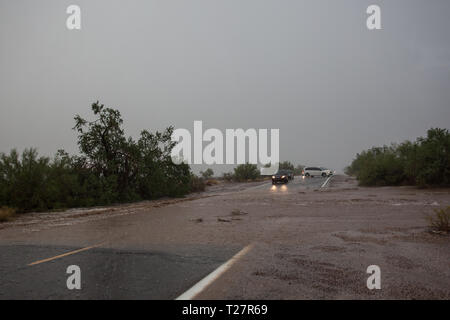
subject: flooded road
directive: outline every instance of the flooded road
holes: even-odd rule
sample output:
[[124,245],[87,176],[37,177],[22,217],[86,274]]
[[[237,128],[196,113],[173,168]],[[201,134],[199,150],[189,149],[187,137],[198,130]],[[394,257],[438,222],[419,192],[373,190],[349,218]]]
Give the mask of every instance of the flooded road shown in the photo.
[[[271,182],[264,182],[218,186],[183,199],[166,199],[112,207],[24,216],[13,223],[0,225],[0,299],[174,299],[194,288],[209,275],[215,275],[190,298],[214,299],[313,299],[370,298],[379,299],[450,298],[449,237],[429,234],[423,215],[438,207],[450,205],[450,190],[436,192],[407,188],[359,188],[354,180],[344,176],[335,176],[323,188],[326,178],[295,179],[284,185],[272,186]],[[367,275],[366,270],[369,265],[380,265],[383,279],[381,290],[369,290],[366,285]],[[81,290],[69,290],[67,267],[77,265],[81,272]]]

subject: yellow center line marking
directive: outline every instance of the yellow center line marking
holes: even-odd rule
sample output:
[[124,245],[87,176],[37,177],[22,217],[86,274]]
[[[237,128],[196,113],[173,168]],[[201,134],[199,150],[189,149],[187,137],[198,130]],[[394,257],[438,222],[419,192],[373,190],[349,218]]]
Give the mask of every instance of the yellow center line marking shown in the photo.
[[67,256],[82,252],[94,248],[98,247],[104,244],[106,242],[103,242],[101,243],[83,248],[76,250],[72,251],[59,255],[45,259],[33,262],[27,265],[30,266],[31,266],[43,263],[57,259]]

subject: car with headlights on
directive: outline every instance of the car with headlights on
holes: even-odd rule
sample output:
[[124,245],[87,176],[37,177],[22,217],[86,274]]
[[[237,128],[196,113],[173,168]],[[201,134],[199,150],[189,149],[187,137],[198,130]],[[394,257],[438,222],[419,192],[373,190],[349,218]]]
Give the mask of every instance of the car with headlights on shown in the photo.
[[274,185],[278,183],[288,183],[289,179],[290,180],[289,176],[289,172],[286,170],[279,170],[276,174],[272,175],[272,184]]

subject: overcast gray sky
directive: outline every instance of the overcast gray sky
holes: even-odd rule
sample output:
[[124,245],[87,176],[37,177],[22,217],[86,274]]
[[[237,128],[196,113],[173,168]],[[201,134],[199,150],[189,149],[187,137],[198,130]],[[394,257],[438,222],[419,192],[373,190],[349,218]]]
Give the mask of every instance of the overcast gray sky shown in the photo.
[[[203,120],[204,128],[280,128],[280,160],[341,169],[349,163],[357,152],[372,146],[412,139],[425,134],[429,127],[450,127],[450,0],[432,1],[328,0],[154,0],[130,1],[0,0],[0,152],[9,152],[10,148],[38,147],[40,154],[51,155],[61,148],[76,153],[76,134],[72,131],[74,114],[89,115],[90,104],[97,100],[122,112],[128,134],[136,137],[142,129],[162,129],[169,125],[192,130],[194,120]],[[81,6],[82,31],[69,31],[66,27],[66,9],[71,3]],[[382,30],[370,31],[366,28],[366,9],[371,3],[381,6]]]

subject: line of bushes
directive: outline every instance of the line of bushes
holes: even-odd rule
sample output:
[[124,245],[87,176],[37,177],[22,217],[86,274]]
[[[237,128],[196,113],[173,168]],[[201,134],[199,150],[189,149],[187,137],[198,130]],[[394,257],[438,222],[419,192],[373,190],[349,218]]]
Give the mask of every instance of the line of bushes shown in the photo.
[[361,185],[370,186],[405,185],[415,185],[421,187],[445,187],[450,186],[450,134],[447,129],[433,128],[427,131],[426,137],[419,137],[415,142],[407,141],[400,144],[392,144],[391,146],[375,147],[357,154],[351,165],[346,168],[346,173],[355,176]]
[[[223,179],[227,181],[234,181],[241,182],[245,181],[254,180],[261,178],[260,171],[257,166],[258,165],[252,164],[247,163],[245,164],[240,164],[235,168],[233,173],[223,173]],[[290,170],[296,175],[301,175],[304,166],[300,165],[294,166],[290,161],[279,162],[279,170]],[[270,167],[269,163],[266,167]]]
[[27,149],[20,155],[14,149],[8,154],[0,154],[0,207],[5,206],[17,209],[17,212],[38,211],[109,204],[159,198],[165,196],[176,197],[185,195],[197,186],[188,164],[173,164],[171,157],[171,151],[175,144],[171,139],[173,128],[169,127],[162,132],[151,133],[145,130],[141,132],[139,139],[126,138],[122,126],[123,121],[119,111],[105,107],[97,102],[91,105],[95,118],[90,121],[76,115],[74,128],[78,133],[79,155],[72,156],[60,149],[54,158],[39,156],[35,149]]

